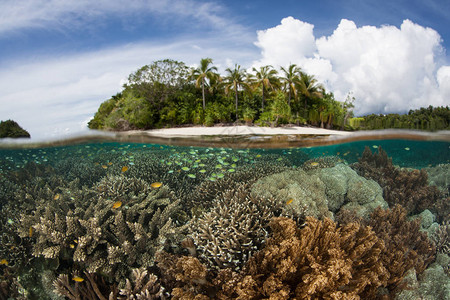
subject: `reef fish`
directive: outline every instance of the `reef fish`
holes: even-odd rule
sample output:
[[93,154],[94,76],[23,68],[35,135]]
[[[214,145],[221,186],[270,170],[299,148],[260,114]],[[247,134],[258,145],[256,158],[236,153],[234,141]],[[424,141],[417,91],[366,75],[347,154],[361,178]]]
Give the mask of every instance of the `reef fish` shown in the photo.
[[319,163],[317,162],[311,162],[311,164],[310,165],[314,167],[319,165]]
[[128,166],[123,166],[121,170],[122,172],[126,172],[129,168]]
[[33,232],[34,230],[32,226],[30,226],[29,229],[29,237],[31,238],[33,236]]
[[286,201],[286,205],[288,205],[292,203],[293,202],[293,198],[291,198]]
[[0,265],[3,265],[8,266],[8,261],[5,259],[1,259],[0,261]]
[[162,183],[160,182],[155,182],[151,184],[151,187],[154,188],[158,188],[162,186]]
[[112,207],[114,209],[120,208],[122,206],[122,202],[120,201],[118,201],[114,203]]
[[105,169],[109,168],[105,165],[102,165],[103,170],[104,169]]
[[55,195],[54,198],[55,201],[60,199],[60,195],[61,196],[59,193]]
[[74,276],[72,279],[73,281],[78,282],[83,282],[84,280],[84,279],[78,276]]

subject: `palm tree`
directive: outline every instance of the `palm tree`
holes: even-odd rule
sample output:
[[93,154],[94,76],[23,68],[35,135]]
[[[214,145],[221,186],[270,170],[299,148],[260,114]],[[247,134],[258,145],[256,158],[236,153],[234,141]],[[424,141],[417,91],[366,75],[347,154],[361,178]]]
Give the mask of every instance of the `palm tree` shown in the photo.
[[262,103],[261,107],[262,111],[264,110],[265,94],[265,90],[268,88],[274,88],[274,86],[278,85],[278,79],[276,76],[278,72],[277,72],[272,66],[269,65],[265,66],[261,66],[259,72],[256,68],[252,68],[255,73],[255,79],[256,87],[257,87],[261,86],[262,90]]
[[238,119],[238,92],[240,88],[248,88],[248,84],[245,80],[246,74],[245,70],[241,70],[241,66],[236,64],[234,69],[227,68],[225,71],[229,74],[225,77],[225,93],[227,94],[231,91],[229,90],[234,90],[235,94],[236,117],[236,122]]
[[305,107],[304,105],[305,113],[305,117],[306,115],[307,105],[307,101],[312,99],[317,98],[321,99],[323,96],[324,88],[321,84],[317,83],[317,81],[314,77],[313,75],[309,75],[305,73],[302,72],[300,76],[299,89],[304,98],[305,102]]
[[283,67],[281,67],[281,69],[284,73],[284,77],[279,78],[287,85],[288,90],[289,88],[288,97],[288,105],[290,106],[291,99],[292,93],[294,96],[294,101],[297,96],[297,90],[296,85],[299,83],[300,79],[301,69],[295,64],[290,64],[287,70]]
[[201,87],[202,88],[203,110],[205,110],[205,80],[207,79],[212,81],[213,77],[217,76],[217,69],[215,66],[211,67],[210,65],[212,64],[213,60],[210,58],[204,58],[200,60],[200,66],[197,68],[192,70],[191,76],[196,80],[196,86],[197,88]]

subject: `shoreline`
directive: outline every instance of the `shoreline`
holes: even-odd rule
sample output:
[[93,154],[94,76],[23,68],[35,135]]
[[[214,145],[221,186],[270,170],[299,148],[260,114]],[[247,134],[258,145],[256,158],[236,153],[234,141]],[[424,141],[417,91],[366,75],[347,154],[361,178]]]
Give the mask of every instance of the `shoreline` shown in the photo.
[[236,126],[223,126],[209,127],[199,126],[172,128],[145,130],[127,131],[128,134],[143,133],[151,136],[164,137],[178,137],[201,136],[231,136],[238,135],[236,136],[245,135],[324,135],[328,136],[333,135],[350,135],[354,132],[346,131],[333,130],[311,127],[303,127],[299,126],[287,127],[265,127],[253,126],[240,125]]

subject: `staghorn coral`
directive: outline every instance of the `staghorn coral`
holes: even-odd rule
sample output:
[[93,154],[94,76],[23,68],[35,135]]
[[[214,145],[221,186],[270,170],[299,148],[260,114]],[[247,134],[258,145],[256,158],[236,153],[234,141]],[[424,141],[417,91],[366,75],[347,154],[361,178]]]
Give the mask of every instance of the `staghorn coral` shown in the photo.
[[[59,295],[71,300],[88,299],[96,300],[97,299],[101,300],[114,299],[118,299],[117,295],[118,293],[117,289],[113,286],[113,287],[107,285],[100,277],[95,274],[84,272],[84,274],[80,276],[78,272],[74,272],[72,276],[69,278],[69,275],[65,274],[60,274],[57,279],[53,282],[54,292]],[[81,282],[77,282],[72,279],[69,279],[76,277],[74,276],[81,278]]]
[[120,295],[125,297],[119,297],[118,299],[136,300],[140,300],[167,299],[169,298],[163,287],[159,284],[157,276],[153,274],[149,274],[147,270],[141,269],[133,269],[132,272],[133,283],[127,278],[125,288],[120,290]]
[[266,227],[271,217],[281,211],[278,206],[269,199],[251,196],[248,185],[244,184],[239,184],[234,189],[230,189],[218,195],[213,201],[211,210],[192,222],[191,227],[192,233],[191,235],[197,247],[198,254],[200,259],[206,262],[209,267],[216,269],[231,268],[237,270],[243,265],[254,252],[260,248],[267,235]]
[[[120,176],[107,176],[92,189],[84,188],[85,201],[75,200],[74,196],[78,195],[81,191],[73,191],[69,193],[74,201],[65,201],[55,205],[46,205],[44,210],[38,208],[32,215],[22,215],[20,234],[24,236],[30,234],[30,225],[34,230],[33,235],[36,239],[33,249],[34,256],[43,256],[47,258],[59,258],[68,261],[73,261],[89,272],[99,272],[114,277],[117,282],[123,282],[133,267],[147,267],[153,265],[153,254],[158,250],[176,243],[183,238],[187,225],[179,226],[172,219],[180,209],[179,202],[165,185],[153,191],[145,182],[135,179],[131,179]],[[119,199],[124,203],[119,207],[114,209],[113,204]],[[63,192],[58,199],[65,197],[67,191]],[[43,200],[40,208],[47,203]],[[58,201],[53,197],[50,201]]]
[[389,274],[378,258],[384,247],[383,242],[378,239],[369,227],[353,223],[339,227],[331,220],[327,218],[321,221],[308,216],[306,228],[299,229],[294,221],[283,217],[273,218],[270,224],[272,231],[272,235],[268,240],[265,248],[254,255],[239,275],[228,273],[228,282],[222,288],[218,295],[218,299],[259,299],[263,298],[278,299],[371,299],[375,297],[377,288],[386,284]]
[[[419,213],[425,209],[429,209],[437,213],[436,203],[442,196],[436,186],[429,186],[427,174],[425,170],[402,170],[395,167],[392,163],[392,159],[388,157],[386,152],[379,146],[378,153],[372,153],[370,149],[366,147],[362,156],[357,163],[353,164],[353,168],[362,176],[372,179],[379,183],[383,190],[383,196],[390,206],[400,204],[407,209],[408,214],[415,214]],[[448,215],[449,211],[437,211],[443,215]]]

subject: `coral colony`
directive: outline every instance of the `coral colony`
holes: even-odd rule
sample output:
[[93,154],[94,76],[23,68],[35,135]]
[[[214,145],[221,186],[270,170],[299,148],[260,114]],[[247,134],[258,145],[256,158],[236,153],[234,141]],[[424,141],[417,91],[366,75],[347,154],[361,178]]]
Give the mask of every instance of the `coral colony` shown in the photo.
[[[52,148],[9,151],[0,157],[1,244],[0,249],[0,299],[323,299],[450,299],[450,233],[449,164],[442,164],[419,170],[395,166],[381,146],[373,154],[369,147],[357,158],[347,150],[328,155],[314,155],[303,149],[276,151],[181,147],[105,143]],[[408,145],[403,151],[414,152]]]

